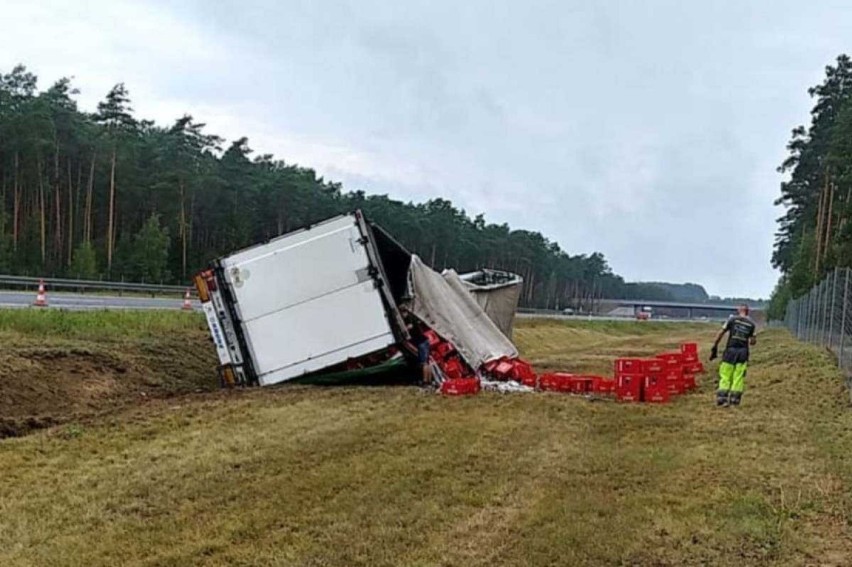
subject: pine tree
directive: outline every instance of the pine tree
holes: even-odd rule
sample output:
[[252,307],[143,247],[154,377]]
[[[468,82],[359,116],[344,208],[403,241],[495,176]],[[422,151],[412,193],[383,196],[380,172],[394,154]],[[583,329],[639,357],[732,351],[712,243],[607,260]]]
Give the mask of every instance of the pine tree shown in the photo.
[[162,282],[169,279],[167,263],[168,263],[169,237],[167,229],[160,226],[160,220],[158,214],[152,214],[134,238],[130,261],[132,278],[147,282]]
[[98,111],[96,115],[96,120],[105,127],[105,133],[110,159],[108,221],[105,235],[107,263],[107,270],[111,271],[116,233],[116,173],[119,148],[128,138],[136,133],[137,123],[133,117],[128,93],[123,83],[119,83],[112,88],[106,96],[105,100],[98,104]]
[[81,242],[74,250],[71,264],[68,271],[71,277],[79,279],[97,279],[98,273],[96,252],[90,242]]
[[[7,74],[0,73],[0,269],[22,274],[182,282],[217,256],[356,208],[389,230],[402,244],[439,268],[452,267],[462,271],[486,267],[516,271],[526,279],[523,302],[533,307],[593,303],[603,295],[659,293],[654,287],[629,285],[612,272],[601,254],[570,255],[538,232],[513,229],[506,224],[490,224],[482,214],[471,216],[446,198],[421,203],[404,202],[358,190],[347,192],[339,183],[321,178],[312,169],[292,164],[267,154],[255,155],[245,137],[219,148],[223,140],[205,132],[203,124],[185,115],[166,128],[134,117],[125,85],[115,85],[91,116],[78,110],[70,81],[62,78],[43,92],[38,92],[36,76],[20,65]],[[837,188],[822,216],[825,221],[825,264],[843,260],[852,237],[844,236],[852,227],[844,224],[846,183],[837,164]],[[800,232],[797,218],[816,217],[813,194],[799,200],[799,178],[791,187],[794,205],[789,228],[795,245]],[[832,143],[839,163],[845,161],[844,136]],[[840,86],[825,91],[844,90],[843,81],[834,79]]]

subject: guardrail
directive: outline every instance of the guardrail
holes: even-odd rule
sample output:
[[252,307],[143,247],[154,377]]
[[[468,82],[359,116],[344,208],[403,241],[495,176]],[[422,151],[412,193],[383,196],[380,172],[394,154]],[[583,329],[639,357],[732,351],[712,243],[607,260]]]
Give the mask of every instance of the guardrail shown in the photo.
[[189,286],[164,285],[129,282],[121,282],[98,280],[90,280],[55,278],[39,278],[23,276],[0,275],[0,288],[36,288],[42,280],[49,289],[68,289],[80,291],[115,291],[119,293],[130,292],[144,293],[153,295],[160,294],[184,294],[188,288],[191,294],[195,293],[194,287]]
[[[516,309],[516,313],[520,316],[531,318],[539,317],[544,318],[554,318],[568,320],[587,320],[610,321],[639,321],[634,315],[612,315],[604,313],[566,313],[563,311],[548,309],[541,309],[520,307]],[[724,317],[715,316],[711,317],[704,316],[680,317],[662,316],[656,315],[646,320],[653,322],[711,322],[715,324],[720,321],[725,321]]]
[[516,309],[516,313],[524,315],[548,317],[559,317],[577,319],[620,319],[631,320],[636,318],[632,315],[611,315],[604,313],[592,313],[566,312],[562,310],[547,309],[520,307]]

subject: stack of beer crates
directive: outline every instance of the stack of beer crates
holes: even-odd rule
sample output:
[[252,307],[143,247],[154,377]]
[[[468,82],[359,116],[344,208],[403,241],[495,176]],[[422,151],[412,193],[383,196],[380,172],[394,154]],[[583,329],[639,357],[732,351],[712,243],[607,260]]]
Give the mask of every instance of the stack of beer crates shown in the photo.
[[643,382],[645,375],[645,366],[646,360],[639,358],[621,358],[615,360],[615,390],[616,398],[621,401],[637,402],[642,401],[643,386]]
[[644,374],[642,384],[642,401],[654,403],[665,403],[669,401],[671,392],[670,388],[670,384],[679,380],[675,372],[675,367],[670,363],[670,359],[661,356],[643,361]]
[[593,375],[585,375],[562,372],[544,373],[537,378],[528,363],[518,360],[498,360],[485,365],[485,372],[497,379],[512,379],[545,391],[579,394],[614,394],[619,401],[632,402],[666,403],[674,396],[682,394],[696,387],[695,374],[703,372],[704,368],[699,359],[697,343],[684,343],[678,352],[665,352],[650,358],[620,358],[615,361],[614,379]]
[[697,343],[684,343],[678,352],[666,352],[649,359],[635,358],[620,358],[615,361],[616,396],[619,401],[661,403],[668,402],[672,396],[682,394],[696,387],[695,374],[705,371],[699,359]]
[[698,347],[696,343],[684,343],[681,347],[681,352],[683,360],[683,368],[685,381],[687,390],[693,390],[696,386],[695,375],[704,373],[705,369],[699,358]]

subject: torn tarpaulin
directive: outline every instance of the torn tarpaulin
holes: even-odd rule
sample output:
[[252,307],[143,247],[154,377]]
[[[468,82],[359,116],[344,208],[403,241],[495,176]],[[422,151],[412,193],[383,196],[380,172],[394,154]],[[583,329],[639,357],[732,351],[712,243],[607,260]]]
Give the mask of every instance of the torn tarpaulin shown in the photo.
[[515,358],[519,355],[517,349],[490,318],[469,291],[467,287],[455,272],[449,270],[443,276],[425,265],[418,256],[412,255],[409,270],[409,294],[412,298],[410,306],[411,312],[442,337],[452,343],[471,368],[477,369],[489,361],[504,358]]

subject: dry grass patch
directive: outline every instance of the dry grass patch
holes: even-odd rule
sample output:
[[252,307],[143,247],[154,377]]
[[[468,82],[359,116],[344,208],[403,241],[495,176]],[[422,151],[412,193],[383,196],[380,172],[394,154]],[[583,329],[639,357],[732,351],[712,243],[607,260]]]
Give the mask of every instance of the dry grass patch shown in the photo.
[[705,323],[690,324],[657,322],[585,321],[568,321],[564,322],[543,319],[539,320],[526,320],[517,326],[514,339],[522,353],[541,371],[554,370],[612,375],[613,361],[616,357],[650,356],[663,351],[679,350],[680,342],[701,338],[705,340],[718,330],[718,326]]
[[215,371],[215,355],[211,350],[203,318],[197,314],[174,311],[102,311],[76,312],[57,310],[20,309],[16,310],[0,310],[0,423],[0,437],[19,435],[40,428],[86,418],[142,402],[152,398],[217,388],[218,382]]

